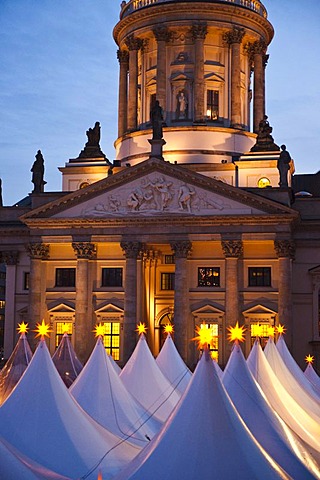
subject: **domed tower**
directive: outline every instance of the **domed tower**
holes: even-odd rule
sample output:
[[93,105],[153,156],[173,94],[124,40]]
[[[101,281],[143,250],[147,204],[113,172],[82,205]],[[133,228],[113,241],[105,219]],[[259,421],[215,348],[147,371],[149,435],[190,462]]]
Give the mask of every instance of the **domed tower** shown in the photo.
[[267,58],[267,48],[273,37],[273,28],[267,18],[266,9],[259,0],[130,0],[121,4],[120,20],[114,29],[114,38],[119,48],[118,53],[120,68],[118,121],[118,138],[115,143],[117,160],[122,164],[136,164],[149,157],[151,132],[150,112],[157,99],[164,112],[163,136],[166,143],[163,149],[163,159],[172,163],[187,164],[192,168],[207,175],[214,176],[220,171],[231,169],[232,162],[254,145],[259,125],[265,114],[265,69]]

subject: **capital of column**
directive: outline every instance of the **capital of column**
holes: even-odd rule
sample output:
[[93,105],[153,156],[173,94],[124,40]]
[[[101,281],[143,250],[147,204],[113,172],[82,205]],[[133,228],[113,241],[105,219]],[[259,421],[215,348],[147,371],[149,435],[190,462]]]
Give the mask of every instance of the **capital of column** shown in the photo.
[[162,41],[169,42],[172,37],[172,32],[171,32],[164,26],[158,26],[152,30],[157,42]]
[[126,258],[130,258],[137,259],[143,249],[143,245],[141,242],[129,241],[124,241],[120,243],[120,245],[124,253]]
[[26,249],[30,258],[37,259],[45,260],[49,258],[49,248],[50,248],[49,244],[39,243],[30,243],[26,245]]
[[72,246],[76,255],[78,259],[86,259],[91,260],[96,258],[96,245],[90,242],[74,242],[73,241]]
[[274,243],[274,247],[278,258],[284,257],[291,258],[293,259],[295,255],[295,243],[291,240],[275,240]]
[[171,247],[171,248],[174,252],[176,258],[186,258],[191,251],[192,249],[192,244],[191,242],[186,240],[187,241],[178,241],[172,242],[170,243]]
[[125,43],[129,50],[129,51],[138,50],[141,48],[143,42],[142,41],[140,38],[136,37],[132,34],[125,39]]
[[4,251],[0,253],[0,257],[1,261],[7,265],[17,265],[19,262],[19,252],[17,251]]
[[263,38],[252,43],[247,43],[245,47],[245,51],[247,52],[250,57],[255,55],[257,54],[261,55],[265,55],[267,50],[267,45]]
[[207,34],[208,29],[207,28],[207,24],[205,23],[196,23],[191,26],[191,33],[193,41],[197,39],[202,39],[204,40]]
[[123,63],[128,63],[129,61],[129,54],[127,50],[122,50],[118,49],[117,52],[117,57],[120,64]]
[[241,240],[222,240],[221,243],[223,252],[226,258],[232,258],[230,257],[236,258],[240,258],[243,254],[243,244]]
[[238,27],[234,26],[232,30],[228,31],[223,34],[223,39],[224,43],[229,45],[235,43],[241,43],[242,40],[245,34],[245,29],[243,28]]

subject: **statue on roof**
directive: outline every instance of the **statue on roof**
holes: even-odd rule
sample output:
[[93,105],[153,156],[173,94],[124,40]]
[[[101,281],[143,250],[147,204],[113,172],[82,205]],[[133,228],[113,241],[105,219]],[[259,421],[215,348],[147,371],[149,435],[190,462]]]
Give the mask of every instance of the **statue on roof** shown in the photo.
[[89,128],[86,132],[87,138],[88,136],[88,142],[87,140],[86,146],[99,146],[100,142],[101,130],[100,124],[99,122],[95,122],[95,124],[93,128]]
[[83,150],[80,153],[78,158],[84,158],[88,159],[92,158],[101,158],[105,160],[109,166],[111,165],[109,161],[104,154],[101,149],[100,145],[101,131],[100,122],[96,121],[93,128],[89,128],[86,132],[87,138],[88,139]]
[[163,126],[163,110],[161,106],[160,105],[158,100],[156,100],[154,105],[151,111],[151,120],[153,132],[153,136],[152,139],[154,140],[163,138],[163,132],[162,128]]
[[279,146],[275,144],[272,135],[272,128],[269,123],[267,114],[263,118],[259,123],[258,133],[257,135],[256,144],[252,147],[250,151],[254,152],[261,151],[280,151]]
[[277,163],[277,167],[279,171],[280,180],[279,182],[279,186],[282,187],[288,187],[288,172],[290,169],[291,158],[290,154],[286,149],[286,145],[281,145],[281,150],[282,150],[279,156]]
[[44,191],[44,186],[47,182],[44,181],[44,159],[40,149],[39,151],[38,149],[36,156],[35,157],[36,159],[31,169],[32,175],[32,183],[34,184],[34,188],[32,192],[33,193],[43,193]]

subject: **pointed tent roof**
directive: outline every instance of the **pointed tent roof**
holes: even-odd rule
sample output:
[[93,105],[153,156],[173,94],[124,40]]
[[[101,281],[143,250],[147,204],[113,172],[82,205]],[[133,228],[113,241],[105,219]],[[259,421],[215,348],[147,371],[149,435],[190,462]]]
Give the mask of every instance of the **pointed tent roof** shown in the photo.
[[115,371],[118,375],[120,374],[122,370],[120,366],[116,362],[113,358],[112,355],[107,354],[113,367]]
[[57,349],[52,357],[53,362],[66,386],[70,387],[81,371],[83,367],[76,354],[70,341],[70,339],[67,333],[65,332]]
[[21,333],[19,337],[18,341],[11,355],[7,361],[3,368],[0,372],[0,405],[4,402],[20,379],[29,364],[32,357],[32,353],[25,333]]
[[158,419],[163,422],[166,420],[180,399],[180,395],[162,373],[150,351],[144,334],[141,334],[135,349],[122,371],[120,377],[125,386],[134,397],[152,414]]
[[[261,389],[253,377],[248,368],[243,354],[240,345],[235,343],[223,374],[223,380],[222,382],[238,412],[253,435],[261,445],[269,454],[290,476],[296,480],[300,480],[313,479],[314,477],[307,468],[304,462],[305,448],[294,438],[286,425],[278,417],[267,401]],[[306,462],[313,467],[314,472],[320,479],[320,470],[316,465],[312,465],[312,459],[309,454]]]
[[304,372],[304,374],[306,377],[312,384],[316,391],[320,396],[320,377],[318,376],[311,363],[309,363],[306,368]]
[[[41,340],[27,369],[14,390],[0,409],[0,432],[4,439],[25,455],[34,461],[62,475],[70,476],[74,478],[89,473],[87,478],[95,479],[97,475],[96,467],[101,468],[103,474],[108,478],[116,473],[135,456],[138,450],[128,443],[120,442],[120,439],[99,425],[83,411],[69,393],[54,366],[47,347],[45,341]],[[89,475],[91,468],[93,473]]]
[[285,423],[309,446],[308,451],[316,453],[318,462],[320,459],[320,432],[318,422],[311,417],[292,397],[283,386],[281,382],[273,371],[262,350],[260,343],[257,339],[252,348],[247,360],[247,364],[250,371],[260,386],[267,399],[272,407]]
[[106,354],[101,337],[98,337],[95,347],[93,351],[81,373],[70,388],[70,392],[84,410],[99,423],[113,433],[122,438],[126,438],[130,435],[133,435],[128,439],[142,447],[148,443],[147,437],[151,438],[160,430],[161,424],[153,418],[149,418],[150,414],[138,403],[126,389],[122,381],[111,363],[110,356]]
[[183,393],[187,387],[190,380],[192,374],[182,359],[176,347],[170,334],[169,333],[156,359],[156,363],[160,368],[162,372],[173,386],[176,386],[177,390],[181,393]]
[[276,347],[272,337],[270,337],[264,349],[264,353],[273,370],[277,377],[281,382],[283,386],[303,409],[307,411],[309,415],[313,417],[320,425],[320,402],[312,397],[302,384],[297,380],[283,361],[279,352]]
[[264,480],[271,479],[288,478],[267,456],[245,426],[231,402],[217,375],[212,362],[210,356],[205,354],[200,360],[181,401],[170,417],[158,436],[122,471],[113,480],[143,480],[147,479],[158,480],[181,478],[185,480],[192,480],[196,479],[209,480],[216,478],[227,480],[236,478],[240,480],[256,479],[261,478],[262,471]]
[[315,401],[320,402],[320,397],[315,390],[312,384],[306,377],[294,359],[289,351],[283,336],[284,335],[280,334],[276,344],[276,348],[280,355],[284,363],[289,370],[291,374],[296,380],[303,388],[305,390],[313,397]]

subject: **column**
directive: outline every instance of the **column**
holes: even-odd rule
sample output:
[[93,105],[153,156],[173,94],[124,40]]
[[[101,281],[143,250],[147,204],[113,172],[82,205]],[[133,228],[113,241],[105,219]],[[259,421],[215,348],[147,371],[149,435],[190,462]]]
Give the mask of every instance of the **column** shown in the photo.
[[75,324],[75,348],[78,356],[81,361],[84,362],[88,359],[93,343],[93,335],[92,331],[93,327],[92,322],[92,287],[89,276],[89,261],[96,258],[96,245],[89,242],[73,242],[72,245],[77,258],[76,279]]
[[141,41],[139,38],[135,38],[133,34],[126,38],[125,42],[129,50],[129,86],[128,107],[127,128],[129,131],[133,131],[137,129],[137,117],[138,95],[138,51],[141,45]]
[[[42,296],[42,292],[46,285],[46,279],[43,278],[42,271],[43,261],[49,259],[49,245],[41,243],[31,243],[26,246],[30,259],[29,293],[29,324],[30,332],[34,331],[37,324],[42,322],[44,313],[44,308],[43,304],[45,299]],[[28,337],[31,348],[35,347],[37,342],[33,334]]]
[[264,79],[264,56],[266,52],[267,46],[265,42],[261,39],[260,41],[257,41],[251,44],[251,51],[253,56],[254,68],[254,93],[253,118],[253,122],[254,132],[258,133],[259,127],[259,123],[264,117],[265,94],[264,87],[265,82]]
[[192,36],[195,46],[195,58],[194,81],[194,121],[199,123],[204,122],[205,110],[204,98],[205,94],[204,71],[204,40],[206,36],[207,32],[207,24],[202,23],[192,25],[191,30]]
[[117,50],[117,57],[120,65],[119,76],[119,82],[118,115],[118,137],[122,136],[126,132],[127,128],[127,110],[128,96],[127,92],[128,86],[128,78],[129,56],[128,51],[124,50]]
[[188,360],[188,344],[189,340],[188,335],[188,320],[190,315],[189,306],[188,266],[188,256],[192,249],[192,245],[190,241],[177,241],[171,243],[171,247],[175,255],[175,279],[174,302],[174,332],[175,344],[181,356],[186,363]]
[[153,31],[155,37],[157,42],[157,66],[156,89],[156,98],[163,109],[164,113],[166,112],[166,43],[170,38],[170,33],[167,28],[162,26],[157,26]]
[[245,32],[244,28],[234,27],[231,31],[225,33],[223,37],[224,41],[231,46],[231,126],[234,128],[239,128],[243,122],[241,122],[241,62],[240,53],[241,43]]
[[263,99],[263,115],[265,115],[266,111],[266,86],[265,77],[266,77],[265,73],[267,65],[269,58],[269,54],[264,54],[263,57],[263,94],[264,92]]
[[126,265],[124,283],[125,292],[124,305],[123,345],[123,363],[125,364],[131,355],[136,345],[136,326],[139,321],[137,317],[137,259],[141,251],[143,246],[141,242],[133,241],[124,241],[120,244],[126,258]]
[[293,241],[289,240],[275,240],[274,246],[278,259],[279,278],[278,281],[278,322],[282,324],[286,327],[286,343],[290,349],[292,346],[292,334],[293,336],[292,314],[292,263],[295,253],[295,246]]
[[16,285],[16,276],[17,264],[19,260],[19,251],[5,251],[1,253],[2,262],[6,264],[6,280],[5,303],[5,314],[4,337],[4,358],[8,359],[14,349],[16,334],[16,323],[17,325],[15,303]]
[[[222,240],[221,244],[223,252],[225,256],[225,274],[226,282],[225,287],[226,291],[225,296],[225,328],[227,332],[228,326],[234,326],[238,321],[240,324],[240,312],[239,289],[239,259],[243,254],[243,245],[241,240]],[[231,352],[231,345],[229,349],[227,346],[227,352]]]

